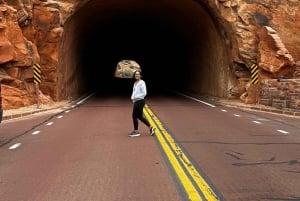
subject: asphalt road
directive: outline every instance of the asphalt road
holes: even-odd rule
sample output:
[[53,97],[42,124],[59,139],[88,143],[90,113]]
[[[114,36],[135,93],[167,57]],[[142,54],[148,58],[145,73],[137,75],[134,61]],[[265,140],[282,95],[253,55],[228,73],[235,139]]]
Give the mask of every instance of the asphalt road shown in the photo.
[[[0,148],[0,200],[7,201],[60,201],[64,200],[81,201],[170,201],[189,200],[189,196],[184,187],[180,182],[181,176],[176,174],[163,150],[157,135],[152,137],[146,127],[140,122],[141,137],[131,138],[126,135],[132,130],[131,111],[132,104],[127,97],[117,96],[92,97],[76,107],[54,112],[37,115],[5,122],[0,125],[0,139],[4,142]],[[216,194],[219,200],[236,201],[300,200],[300,122],[298,118],[277,115],[226,107],[219,105],[210,105],[203,102],[175,95],[149,96],[146,101],[148,106],[173,138],[176,145],[181,148],[198,172],[205,180]]]

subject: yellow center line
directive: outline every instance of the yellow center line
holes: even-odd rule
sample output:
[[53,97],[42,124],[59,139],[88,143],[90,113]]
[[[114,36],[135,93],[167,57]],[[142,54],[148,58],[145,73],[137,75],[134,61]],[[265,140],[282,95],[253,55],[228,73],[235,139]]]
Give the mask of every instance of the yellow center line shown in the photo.
[[[147,105],[145,107],[145,115],[150,122],[156,129],[156,135],[160,144],[176,173],[188,195],[192,201],[200,201],[202,200],[200,195],[190,178],[194,179],[193,180],[195,184],[196,184],[203,194],[208,201],[219,201],[219,199],[204,179],[198,172],[179,146],[177,145],[172,137],[166,130],[158,119],[153,113]],[[182,163],[184,167],[190,175],[189,177],[186,173],[181,165]],[[175,152],[178,157],[174,156],[174,152]],[[179,164],[178,158],[182,162]]]

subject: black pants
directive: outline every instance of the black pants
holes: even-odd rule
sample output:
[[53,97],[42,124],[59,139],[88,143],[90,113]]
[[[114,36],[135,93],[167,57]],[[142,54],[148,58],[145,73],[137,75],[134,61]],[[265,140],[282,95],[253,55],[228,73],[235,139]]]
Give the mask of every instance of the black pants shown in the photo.
[[134,101],[132,116],[134,128],[134,130],[138,130],[138,119],[143,122],[143,123],[149,127],[150,127],[150,123],[148,121],[144,116],[143,113],[143,109],[145,105],[145,100],[143,99],[141,100],[139,100],[135,102]]

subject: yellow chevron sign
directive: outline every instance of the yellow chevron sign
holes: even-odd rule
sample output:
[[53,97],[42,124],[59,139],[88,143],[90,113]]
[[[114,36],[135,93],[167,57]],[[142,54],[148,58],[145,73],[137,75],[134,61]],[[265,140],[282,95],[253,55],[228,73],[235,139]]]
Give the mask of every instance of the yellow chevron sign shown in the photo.
[[39,64],[34,64],[33,68],[34,78],[34,83],[36,84],[40,84],[41,82],[41,69]]
[[250,71],[251,69],[251,83],[253,84],[257,84],[259,80],[258,75],[259,71],[258,66],[257,64],[252,64],[251,67]]

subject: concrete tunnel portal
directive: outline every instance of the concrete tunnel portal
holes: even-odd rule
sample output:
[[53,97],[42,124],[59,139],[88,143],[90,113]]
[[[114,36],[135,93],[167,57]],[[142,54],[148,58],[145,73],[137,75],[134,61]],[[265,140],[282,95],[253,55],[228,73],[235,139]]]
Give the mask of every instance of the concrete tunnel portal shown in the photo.
[[137,0],[119,1],[108,1],[90,0],[81,5],[67,21],[64,27],[65,31],[62,40],[59,60],[61,97],[66,98],[89,91],[103,91],[112,90],[116,93],[131,91],[131,80],[113,77],[118,61],[125,59],[135,60],[141,66],[148,88],[152,91],[164,88],[168,88],[200,94],[206,94],[219,97],[226,97],[228,89],[228,57],[225,42],[207,11],[203,6],[194,1],[185,0],[175,3],[171,1],[155,2],[142,2]]

